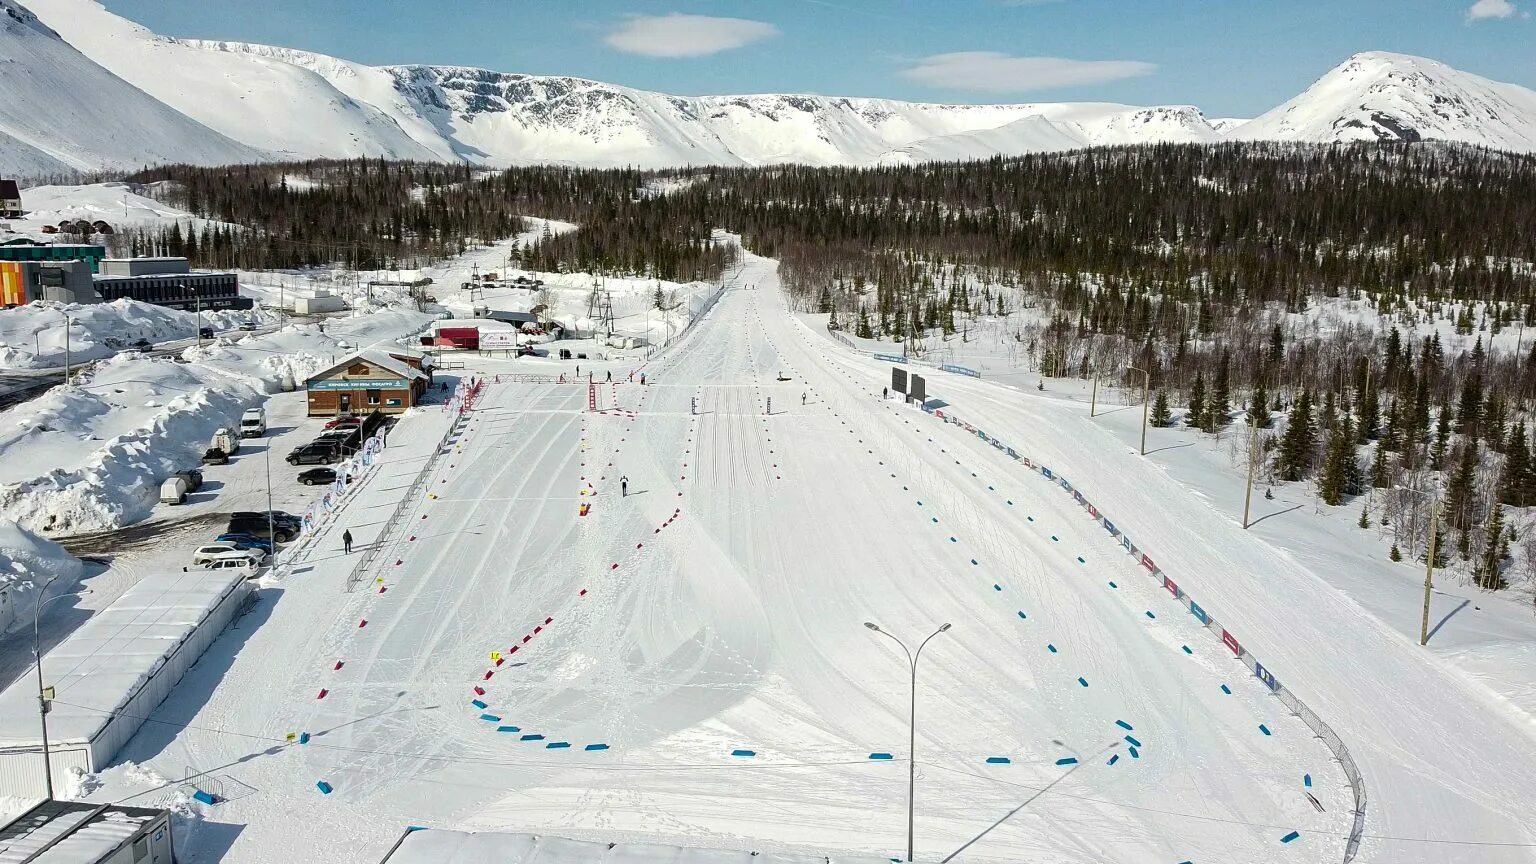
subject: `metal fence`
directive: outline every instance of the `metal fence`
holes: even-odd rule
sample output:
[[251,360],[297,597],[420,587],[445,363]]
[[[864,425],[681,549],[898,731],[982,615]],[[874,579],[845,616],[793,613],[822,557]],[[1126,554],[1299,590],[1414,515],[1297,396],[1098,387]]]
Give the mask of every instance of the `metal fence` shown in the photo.
[[1167,590],[1202,626],[1254,674],[1289,711],[1306,725],[1333,755],[1349,782],[1354,803],[1352,827],[1347,840],[1343,860],[1347,864],[1355,858],[1363,837],[1367,796],[1363,777],[1342,739],[1313,711],[1283,685],[1269,669],[1244,647],[1241,641],[1159,567],[1146,549],[1139,546],[1066,478],[1052,469],[1021,454],[997,438],[942,409],[929,409],[925,407],[926,411],[945,422],[965,429],[1067,493],[1114,538],[1115,542]]

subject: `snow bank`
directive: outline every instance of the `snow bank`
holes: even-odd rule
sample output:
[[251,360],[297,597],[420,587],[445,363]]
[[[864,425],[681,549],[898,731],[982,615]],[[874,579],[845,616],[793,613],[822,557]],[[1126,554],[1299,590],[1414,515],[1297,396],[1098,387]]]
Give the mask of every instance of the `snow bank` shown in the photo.
[[66,304],[42,301],[0,311],[0,369],[38,369],[61,368],[66,360],[66,315],[68,319],[68,354],[71,364],[109,357],[143,339],[156,343],[196,339],[198,325],[226,331],[247,320],[267,324],[278,320],[276,314],[268,311],[203,311],[200,320],[197,314],[127,299],[98,304]]
[[388,864],[468,864],[472,862],[495,861],[501,864],[598,864],[735,864],[887,864],[889,857],[781,853],[690,848],[650,844],[597,843],[528,834],[464,832],[429,829],[410,831],[384,861]]

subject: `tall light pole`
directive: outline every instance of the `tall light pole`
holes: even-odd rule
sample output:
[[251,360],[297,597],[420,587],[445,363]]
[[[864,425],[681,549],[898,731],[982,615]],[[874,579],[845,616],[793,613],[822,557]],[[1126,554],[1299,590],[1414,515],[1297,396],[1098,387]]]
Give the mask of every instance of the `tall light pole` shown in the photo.
[[1092,392],[1091,399],[1090,418],[1096,417],[1096,400],[1099,381],[1099,375],[1096,366],[1093,371],[1092,380]]
[[909,650],[904,642],[892,634],[883,630],[872,622],[864,622],[865,627],[891,639],[902,648],[908,659],[911,669],[910,711],[909,718],[909,779],[906,862],[914,862],[914,811],[915,789],[915,717],[917,664],[923,649],[934,637],[950,629],[951,623],[945,623],[921,642],[916,652]]
[[1150,373],[1146,370],[1131,366],[1127,371],[1138,372],[1144,376],[1143,397],[1143,419],[1141,433],[1140,455],[1146,456],[1146,436],[1150,396]]
[[67,385],[70,381],[71,364],[70,349],[70,333],[71,319],[67,313],[64,316],[65,344],[65,362],[64,383]]
[[1430,515],[1426,548],[1426,570],[1422,608],[1420,646],[1427,645],[1429,634],[1429,622],[1432,593],[1440,509],[1440,496],[1425,491],[1397,485],[1398,490],[1411,494],[1425,497],[1430,500]]
[[1250,431],[1248,442],[1248,460],[1244,507],[1242,526],[1245,530],[1249,527],[1251,496],[1253,488],[1253,481],[1255,470],[1255,454],[1254,449],[1257,427],[1252,409],[1250,409],[1248,420]]
[[[51,602],[69,597],[75,597],[87,592],[76,592],[39,600],[34,609],[34,636],[33,643],[35,667],[37,681],[43,756],[47,799],[51,800],[55,797],[51,771],[51,762],[47,724],[47,715],[50,709],[51,695],[45,687],[41,665],[40,634],[40,615],[44,606]],[[59,577],[55,575],[47,580],[39,591],[39,598],[44,597],[48,589]]]
[[201,311],[200,307],[201,291],[197,288],[193,288],[189,289],[184,283],[181,287],[185,290],[190,290],[194,297],[195,315],[196,345],[200,348],[203,343],[201,320]]

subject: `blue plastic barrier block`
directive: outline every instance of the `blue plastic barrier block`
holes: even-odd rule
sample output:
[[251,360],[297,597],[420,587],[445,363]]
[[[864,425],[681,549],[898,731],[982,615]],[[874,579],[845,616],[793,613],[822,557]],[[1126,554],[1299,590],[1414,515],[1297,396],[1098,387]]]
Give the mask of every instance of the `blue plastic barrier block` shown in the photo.
[[1055,761],[1055,765],[1060,766],[1064,766],[1077,764],[1078,760],[1073,757],[1065,757]]
[[1139,759],[1139,749],[1136,747],[1129,747],[1128,750],[1130,754],[1133,759]]
[[215,800],[214,796],[207,792],[200,790],[196,790],[192,796],[194,800],[207,805],[211,805],[215,804]]
[[1259,726],[1259,730],[1266,736],[1271,736],[1272,734],[1271,730],[1268,729],[1266,725],[1261,723]]
[[938,521],[937,517],[932,517],[931,520],[932,523],[937,524],[939,520]]
[[1220,688],[1224,694],[1231,695],[1231,691],[1228,685],[1222,684]]
[[408,833],[413,833],[419,831],[428,830],[426,826],[407,826],[406,831]]
[[1033,523],[1036,519],[1032,516],[1027,516],[1028,521]]
[[871,760],[890,760],[893,758],[892,754],[885,752],[875,752],[869,754],[868,758]]
[[1081,556],[1077,556],[1077,561],[1081,564],[1086,564],[1086,563],[1085,559]]
[[1118,585],[1113,581],[1109,581],[1108,584],[1112,589],[1117,589]]
[[568,742],[560,741],[555,742],[550,742],[546,744],[546,749],[567,749],[571,746]]
[[731,755],[734,757],[755,757],[755,751],[744,749],[737,749],[732,751]]
[[1078,677],[1077,682],[1083,687],[1089,687],[1088,683],[1084,677]]
[[1187,655],[1192,655],[1192,650],[1186,644],[1180,647]]
[[1027,614],[1021,610],[1017,613],[1019,618],[1027,620]]
[[584,751],[605,751],[609,749],[609,745],[602,743],[596,743],[592,744],[589,744],[584,747]]
[[1128,731],[1133,731],[1133,727],[1128,723],[1122,720],[1115,720],[1116,725],[1121,727]]
[[319,791],[324,795],[330,795],[333,791],[333,787],[328,782],[321,780],[322,781],[317,781],[316,786]]
[[480,715],[479,719],[489,722],[498,723],[503,719],[499,716],[486,713]]
[[957,542],[957,538],[953,536],[949,537],[950,542],[955,543]]
[[1155,620],[1156,616],[1152,611],[1148,610],[1144,614],[1150,619]]
[[993,587],[995,591],[999,591],[999,592],[1003,590],[1000,584],[995,583]]
[[1312,779],[1309,773],[1304,775],[1304,787],[1308,788],[1312,788]]
[[300,734],[298,741],[299,744],[304,745],[310,741],[311,737],[310,733],[304,732]]
[[497,732],[504,733],[516,733],[521,731],[520,727],[509,725],[499,725],[496,730]]
[[1112,754],[1106,764],[1111,766],[1117,763],[1120,758],[1118,754]]
[[1124,739],[1127,743],[1133,746],[1139,747],[1143,746],[1139,740],[1130,735],[1125,735]]
[[1286,844],[1290,843],[1299,838],[1300,835],[1298,831],[1292,831],[1281,838],[1279,842]]
[[520,740],[525,741],[533,741],[544,740],[545,735],[539,734],[525,734],[521,736]]
[[1012,500],[1007,500],[1007,502],[1006,502],[1008,506],[1014,506],[1014,502],[1010,501]]
[[978,562],[975,558],[971,559],[970,560],[973,566],[979,566]]
[[1053,542],[1059,542],[1059,538],[1055,535],[1051,535],[1051,538]]
[[1001,757],[996,756],[992,757],[989,757],[985,760],[987,764],[1011,764],[1011,759],[1008,757]]
[[1058,649],[1052,643],[1047,645],[1048,650],[1052,653],[1058,653]]
[[477,699],[471,701],[472,706],[479,709],[484,710],[488,707],[487,703],[481,700]]

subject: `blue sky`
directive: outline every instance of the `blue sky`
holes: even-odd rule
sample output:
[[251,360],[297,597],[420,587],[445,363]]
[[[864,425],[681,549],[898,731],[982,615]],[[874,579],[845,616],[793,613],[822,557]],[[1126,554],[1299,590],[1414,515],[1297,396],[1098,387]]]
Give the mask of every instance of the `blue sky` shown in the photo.
[[479,66],[504,71],[575,75],[677,94],[795,92],[968,102],[1097,100],[1144,104],[1195,104],[1212,116],[1253,116],[1294,95],[1331,67],[1360,50],[1388,50],[1427,56],[1487,77],[1536,87],[1536,0],[627,0],[104,0],[109,9],[164,34],[260,42],[318,51],[372,64],[419,62]]

